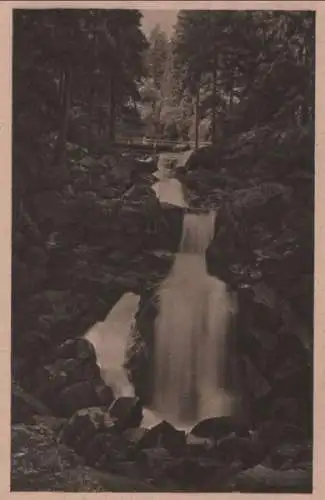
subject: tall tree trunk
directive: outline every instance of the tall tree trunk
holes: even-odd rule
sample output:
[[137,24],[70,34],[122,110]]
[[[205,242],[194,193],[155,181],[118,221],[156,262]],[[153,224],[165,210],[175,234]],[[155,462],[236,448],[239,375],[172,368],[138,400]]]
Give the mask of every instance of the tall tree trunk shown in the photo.
[[109,123],[109,138],[110,142],[114,143],[116,138],[116,102],[115,81],[114,77],[111,73],[110,78],[110,102]]
[[198,149],[199,145],[199,133],[200,113],[200,87],[199,82],[196,88],[195,103],[195,149]]
[[63,97],[62,114],[60,128],[58,134],[57,140],[55,145],[53,159],[53,163],[59,165],[65,161],[66,145],[68,131],[69,121],[69,115],[71,104],[72,73],[71,65],[68,62],[64,71],[64,80]]
[[216,113],[217,105],[216,107],[217,101],[216,102],[217,82],[217,74],[216,61],[216,57],[214,54],[213,75],[212,98],[212,118],[211,122],[212,128],[212,144],[216,144],[217,140],[216,127]]

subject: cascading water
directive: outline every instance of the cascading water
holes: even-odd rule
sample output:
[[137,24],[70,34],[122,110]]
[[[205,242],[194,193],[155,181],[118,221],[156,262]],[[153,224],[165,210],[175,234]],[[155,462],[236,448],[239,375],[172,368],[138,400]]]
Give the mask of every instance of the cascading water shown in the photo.
[[116,397],[121,396],[134,396],[134,389],[127,377],[123,364],[124,364],[125,352],[128,336],[132,320],[138,307],[140,297],[132,293],[126,293],[117,303],[110,312],[104,322],[100,322],[94,325],[87,333],[85,337],[94,345],[103,380],[112,388]]
[[[232,414],[234,399],[223,389],[224,365],[226,353],[225,342],[228,330],[228,324],[234,305],[224,283],[206,273],[205,252],[213,236],[216,218],[216,214],[211,212],[202,214],[186,213],[184,216],[182,240],[170,274],[161,284],[158,290],[159,312],[155,325],[155,337],[154,394],[152,407],[144,412],[144,425],[152,426],[162,417],[180,427],[187,427],[202,418]],[[129,330],[139,303],[139,297],[131,293],[127,293],[122,297],[109,314],[104,322],[96,324],[86,335],[95,347],[103,379],[113,388],[115,396],[134,396],[134,390],[129,381],[124,368],[125,354]],[[153,186],[160,201],[186,207],[182,186],[169,172],[170,155],[161,155],[156,175],[160,180]]]
[[233,308],[233,303],[224,283],[206,273],[205,252],[214,234],[215,212],[204,214],[184,214],[182,242],[170,274],[161,285],[158,291],[159,309],[160,311],[155,323],[155,339],[154,410],[168,420],[178,425],[191,424],[202,418],[232,414],[233,399],[223,388],[225,352],[225,342],[228,330],[228,324]]
[[160,154],[157,166],[157,170],[153,175],[159,180],[152,187],[156,194],[156,195],[160,202],[172,204],[176,206],[185,207],[186,203],[184,199],[183,189],[181,183],[176,179],[172,177],[172,167],[173,163],[177,163],[175,156],[170,153]]

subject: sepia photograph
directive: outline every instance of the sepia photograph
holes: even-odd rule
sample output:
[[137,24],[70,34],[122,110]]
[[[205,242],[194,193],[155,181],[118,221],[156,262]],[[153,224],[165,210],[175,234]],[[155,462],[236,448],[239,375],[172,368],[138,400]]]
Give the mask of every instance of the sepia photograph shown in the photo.
[[314,397],[315,35],[316,12],[312,10],[243,10],[199,9],[158,9],[109,8],[54,7],[12,9],[12,150],[11,439],[10,492],[271,493],[313,493]]

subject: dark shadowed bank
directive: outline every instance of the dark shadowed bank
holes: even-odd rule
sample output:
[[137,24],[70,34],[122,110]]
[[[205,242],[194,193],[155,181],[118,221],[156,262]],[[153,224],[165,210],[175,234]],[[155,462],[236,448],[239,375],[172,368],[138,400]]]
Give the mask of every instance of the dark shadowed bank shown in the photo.
[[[13,123],[12,332],[12,443],[11,486],[13,491],[179,491],[311,492],[312,485],[313,393],[314,184],[314,17],[312,13],[234,13],[232,18],[183,11],[179,17],[172,50],[156,49],[157,63],[166,51],[169,71],[161,71],[149,51],[150,74],[146,76],[141,55],[148,46],[139,29],[140,17],[136,11],[88,11],[16,11],[14,20]],[[157,159],[153,151],[116,145],[118,132],[128,127],[169,138],[198,139],[198,124],[202,135],[214,144],[195,150],[178,176],[185,188],[191,209],[210,208],[217,210],[215,234],[206,254],[207,272],[226,282],[230,290],[238,294],[238,308],[229,349],[229,386],[239,392],[245,413],[239,420],[224,416],[199,423],[187,435],[164,421],[149,430],[141,427],[143,407],[152,399],[151,360],[154,343],[154,321],[159,311],[153,294],[170,269],[181,238],[184,209],[159,203],[152,188]],[[92,344],[81,338],[95,322],[102,321],[123,294],[132,291],[141,297],[125,366],[137,397],[115,399],[114,392],[102,380]],[[227,39],[215,39],[215,49],[225,55],[218,67],[212,53],[198,54],[193,43],[200,35],[204,48],[211,47],[212,30],[203,29],[213,20]],[[168,110],[162,113],[167,85],[173,87]],[[178,90],[172,81],[166,82],[167,73],[183,85]],[[200,103],[201,117],[194,113]],[[151,108],[148,115],[140,106]]]

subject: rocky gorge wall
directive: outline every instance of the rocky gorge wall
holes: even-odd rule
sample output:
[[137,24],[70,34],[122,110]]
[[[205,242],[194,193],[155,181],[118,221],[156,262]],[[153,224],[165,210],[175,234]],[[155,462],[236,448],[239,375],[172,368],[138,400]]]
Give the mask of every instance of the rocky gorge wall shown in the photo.
[[111,308],[126,290],[140,293],[167,272],[170,266],[173,252],[177,249],[181,231],[182,210],[174,207],[160,206],[151,187],[154,180],[149,173],[156,168],[155,162],[145,164],[137,162],[133,155],[125,159],[119,152],[100,159],[80,157],[70,163],[70,171],[55,172],[60,181],[51,183],[46,174],[38,179],[39,189],[44,188],[44,192],[34,193],[16,191],[14,199],[21,198],[14,211],[12,275],[13,283],[12,303],[13,311],[12,319],[13,375],[22,380],[43,363],[54,348],[66,339],[83,335],[95,322],[103,320]]

